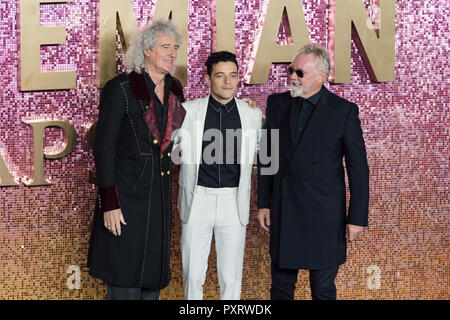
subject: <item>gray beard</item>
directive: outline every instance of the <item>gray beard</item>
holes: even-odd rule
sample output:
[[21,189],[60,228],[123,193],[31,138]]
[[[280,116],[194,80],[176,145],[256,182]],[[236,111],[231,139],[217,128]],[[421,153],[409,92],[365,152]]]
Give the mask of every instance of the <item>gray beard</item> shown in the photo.
[[302,95],[304,90],[303,91],[303,87],[299,88],[299,89],[293,86],[291,86],[290,89],[290,93],[291,97],[296,98],[294,97],[298,97]]

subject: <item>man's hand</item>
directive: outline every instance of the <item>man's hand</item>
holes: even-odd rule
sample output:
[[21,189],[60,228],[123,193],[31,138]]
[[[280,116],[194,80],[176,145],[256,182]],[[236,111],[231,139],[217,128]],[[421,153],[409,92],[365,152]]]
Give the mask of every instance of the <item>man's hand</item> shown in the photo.
[[351,242],[357,238],[362,232],[364,227],[355,225],[347,224],[347,240]]
[[125,225],[126,225],[121,209],[114,209],[116,210],[112,210],[104,212],[104,225],[110,232],[116,236],[120,236],[121,234],[121,223]]
[[256,102],[249,98],[242,98],[242,100],[248,104],[250,108],[254,109],[255,108],[259,108],[259,107]]
[[264,208],[260,209],[259,208],[257,215],[257,219],[259,223],[260,227],[269,232],[270,232],[270,209]]

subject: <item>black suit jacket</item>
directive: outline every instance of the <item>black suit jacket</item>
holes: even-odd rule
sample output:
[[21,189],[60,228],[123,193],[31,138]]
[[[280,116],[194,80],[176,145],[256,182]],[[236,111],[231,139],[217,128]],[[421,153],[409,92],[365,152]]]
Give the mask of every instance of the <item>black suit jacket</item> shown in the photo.
[[[368,226],[369,173],[364,142],[356,105],[330,92],[323,86],[323,91],[300,141],[294,145],[289,124],[292,102],[289,92],[269,96],[267,102],[265,127],[270,138],[270,130],[279,129],[279,150],[270,150],[270,152],[279,152],[279,171],[272,175],[258,175],[258,208],[271,208],[271,226],[270,249],[271,257],[282,268],[305,269],[311,270],[335,267],[346,261],[346,224]],[[346,194],[344,174],[343,157],[345,160],[350,189],[350,198],[347,217],[346,213]]]

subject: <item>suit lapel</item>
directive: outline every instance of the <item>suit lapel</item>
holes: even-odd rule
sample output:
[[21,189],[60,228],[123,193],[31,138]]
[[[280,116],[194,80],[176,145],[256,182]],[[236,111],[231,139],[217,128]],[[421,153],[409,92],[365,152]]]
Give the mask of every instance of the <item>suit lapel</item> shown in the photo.
[[194,140],[195,144],[194,146],[195,150],[196,176],[196,182],[197,182],[199,167],[201,159],[204,128],[204,126],[207,110],[209,99],[209,95],[201,99],[200,99],[197,105],[194,124],[194,135],[195,133]]
[[244,133],[249,129],[251,128],[251,126],[249,122],[248,110],[246,106],[241,103],[242,102],[237,99],[235,99],[240,119],[241,123],[241,134],[240,157],[240,163],[245,165],[246,161],[245,156],[246,158],[245,150],[249,151],[248,150],[248,148],[245,148],[244,145],[246,141]]

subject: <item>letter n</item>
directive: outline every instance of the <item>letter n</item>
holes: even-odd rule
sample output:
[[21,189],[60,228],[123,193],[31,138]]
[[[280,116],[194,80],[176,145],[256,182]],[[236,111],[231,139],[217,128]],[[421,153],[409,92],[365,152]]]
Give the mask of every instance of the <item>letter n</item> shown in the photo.
[[0,153],[0,187],[7,186],[15,186],[20,185],[16,182],[15,182],[8,170],[4,161]]
[[351,59],[351,39],[353,38],[371,81],[379,82],[395,81],[395,20],[396,4],[395,0],[377,0],[373,6],[379,10],[379,22],[374,26],[366,11],[363,1],[357,0],[330,0],[329,42],[328,46],[331,56],[331,68],[330,81],[337,83],[350,82],[351,69],[350,65]]

